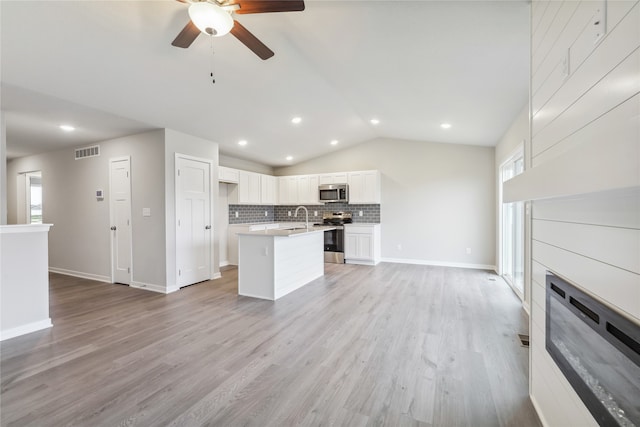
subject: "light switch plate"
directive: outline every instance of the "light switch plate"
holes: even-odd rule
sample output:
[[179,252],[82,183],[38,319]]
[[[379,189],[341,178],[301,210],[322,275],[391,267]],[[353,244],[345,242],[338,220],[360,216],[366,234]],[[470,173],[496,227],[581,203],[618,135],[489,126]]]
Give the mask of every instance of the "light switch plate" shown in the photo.
[[151,216],[151,212],[150,208],[143,208],[142,211],[142,216],[145,217],[149,217]]

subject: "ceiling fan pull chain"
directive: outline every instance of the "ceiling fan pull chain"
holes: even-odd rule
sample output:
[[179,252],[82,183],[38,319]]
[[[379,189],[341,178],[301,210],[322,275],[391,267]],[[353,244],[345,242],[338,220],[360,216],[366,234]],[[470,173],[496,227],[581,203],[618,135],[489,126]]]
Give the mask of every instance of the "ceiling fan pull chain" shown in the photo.
[[209,37],[210,39],[212,55],[211,60],[211,71],[210,75],[212,79],[212,83],[215,84],[215,74],[214,76],[215,68],[215,63],[214,59],[215,53],[213,42],[213,37]]

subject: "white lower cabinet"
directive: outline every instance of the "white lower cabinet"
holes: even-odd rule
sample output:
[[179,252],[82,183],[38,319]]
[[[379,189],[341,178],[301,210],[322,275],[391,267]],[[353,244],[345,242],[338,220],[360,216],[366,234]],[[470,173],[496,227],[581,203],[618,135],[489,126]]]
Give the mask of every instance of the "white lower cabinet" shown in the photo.
[[380,224],[345,224],[344,235],[344,251],[345,263],[358,264],[375,265],[379,263],[381,258],[380,235]]

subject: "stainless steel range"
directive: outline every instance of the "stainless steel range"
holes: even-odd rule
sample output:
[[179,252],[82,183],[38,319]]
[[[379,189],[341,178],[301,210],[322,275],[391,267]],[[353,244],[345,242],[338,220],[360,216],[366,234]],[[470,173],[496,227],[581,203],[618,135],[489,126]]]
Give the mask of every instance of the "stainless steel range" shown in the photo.
[[324,232],[324,256],[325,262],[332,263],[344,263],[344,224],[352,223],[352,212],[323,212],[323,225],[329,225],[337,227],[333,230],[328,230]]

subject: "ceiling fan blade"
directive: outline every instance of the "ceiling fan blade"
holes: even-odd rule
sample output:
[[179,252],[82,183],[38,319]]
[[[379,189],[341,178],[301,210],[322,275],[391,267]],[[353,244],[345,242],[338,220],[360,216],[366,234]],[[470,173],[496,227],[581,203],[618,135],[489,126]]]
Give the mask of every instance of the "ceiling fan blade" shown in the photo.
[[234,12],[240,14],[262,13],[279,12],[285,12],[302,11],[306,8],[303,0],[238,0],[230,2],[233,4],[239,4],[240,8]]
[[200,31],[190,20],[188,23],[178,35],[171,44],[176,47],[187,48],[190,46],[200,33]]
[[273,51],[272,51],[265,45],[256,37],[237,21],[234,21],[234,25],[230,32],[241,42],[262,59],[265,60],[275,55]]

